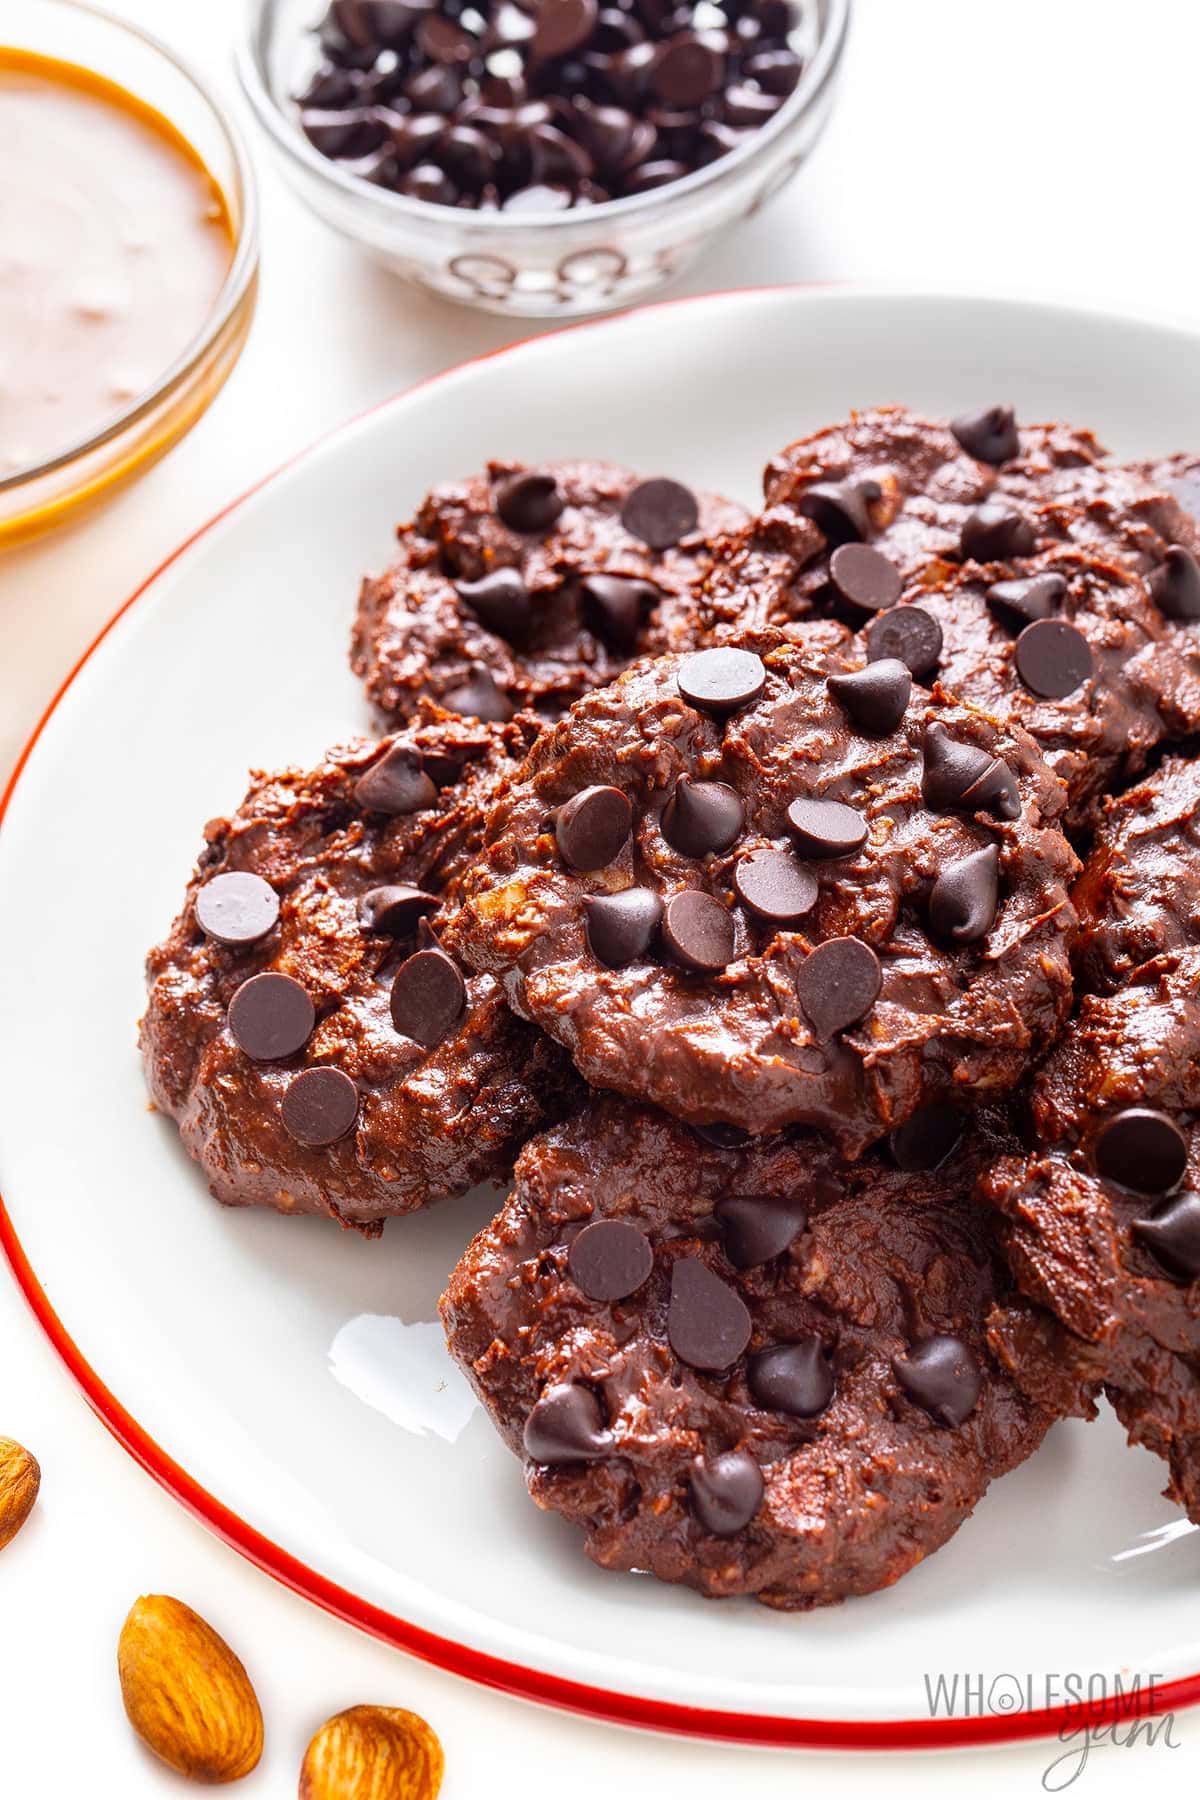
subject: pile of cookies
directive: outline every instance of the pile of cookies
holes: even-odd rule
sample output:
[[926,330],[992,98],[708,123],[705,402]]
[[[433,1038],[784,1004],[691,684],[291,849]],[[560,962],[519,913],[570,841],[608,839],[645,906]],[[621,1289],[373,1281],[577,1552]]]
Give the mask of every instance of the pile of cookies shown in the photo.
[[212,823],[179,919],[151,958],[142,1041],[151,1088],[221,1201],[324,1214],[361,1231],[487,1180],[513,1186],[451,1274],[442,1307],[450,1348],[524,1470],[535,1503],[575,1520],[596,1563],[797,1610],[886,1586],[949,1538],[994,1478],[1029,1457],[1057,1417],[1090,1416],[1105,1393],[1135,1440],[1168,1461],[1171,1495],[1200,1522],[1200,766],[1200,458],[1121,466],[1085,430],[1020,424],[998,405],[945,424],[881,407],[794,443],[769,462],[758,515],[669,479],[584,461],[534,467],[506,462],[429,494],[386,573],[362,586],[350,656],[389,735],[332,749],[318,768],[257,774],[237,811]]

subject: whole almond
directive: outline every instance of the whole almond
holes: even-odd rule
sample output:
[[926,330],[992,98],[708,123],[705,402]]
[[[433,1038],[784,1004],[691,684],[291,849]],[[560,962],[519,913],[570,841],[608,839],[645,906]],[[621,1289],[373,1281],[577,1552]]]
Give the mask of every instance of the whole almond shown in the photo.
[[37,1460],[16,1441],[6,1437],[0,1437],[0,1549],[4,1548],[23,1526],[35,1503],[40,1487],[41,1473]]
[[333,1716],[315,1735],[307,1750],[299,1777],[299,1800],[435,1800],[443,1782],[444,1755],[437,1735],[421,1716],[402,1709],[360,1705]]
[[118,1645],[118,1670],[126,1713],[135,1731],[155,1754],[183,1775],[212,1784],[238,1780],[259,1763],[263,1745],[262,1711],[244,1666],[226,1642],[191,1608],[170,1596],[152,1595],[139,1598],[125,1621]]

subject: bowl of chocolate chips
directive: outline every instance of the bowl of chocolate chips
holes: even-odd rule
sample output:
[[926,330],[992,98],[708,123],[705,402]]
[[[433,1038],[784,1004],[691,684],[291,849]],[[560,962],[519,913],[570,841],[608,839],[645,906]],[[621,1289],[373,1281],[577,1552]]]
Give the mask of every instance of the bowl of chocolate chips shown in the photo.
[[310,0],[254,0],[238,65],[245,90],[294,187],[318,215],[394,271],[454,299],[504,313],[564,317],[621,307],[671,282],[721,232],[762,208],[801,168],[829,117],[851,0],[335,0],[316,18]]

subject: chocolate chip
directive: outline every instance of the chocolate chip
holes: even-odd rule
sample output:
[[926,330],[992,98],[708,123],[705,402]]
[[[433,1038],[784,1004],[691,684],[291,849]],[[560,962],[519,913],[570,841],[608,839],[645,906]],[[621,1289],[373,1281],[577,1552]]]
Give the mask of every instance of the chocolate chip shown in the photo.
[[1018,673],[1025,687],[1038,696],[1051,699],[1061,699],[1072,693],[1093,674],[1094,666],[1092,652],[1088,642],[1074,626],[1056,618],[1033,622],[1020,633],[1015,647],[1015,660]]
[[752,652],[730,647],[719,647],[698,651],[684,658],[679,667],[677,679],[680,694],[690,705],[717,718],[725,717],[757,700],[766,685],[766,670],[761,658]]
[[751,1336],[752,1324],[750,1314],[736,1290],[697,1258],[684,1256],[673,1262],[666,1334],[678,1359],[699,1370],[722,1371],[732,1365],[745,1350]]
[[970,1347],[954,1336],[939,1333],[913,1345],[907,1356],[898,1356],[892,1360],[893,1372],[908,1397],[939,1423],[950,1428],[960,1427],[975,1408],[982,1387],[982,1374]]
[[990,845],[944,867],[934,883],[929,899],[929,917],[932,928],[939,937],[957,943],[972,943],[984,938],[991,929],[998,908],[999,852],[995,845]]
[[408,815],[428,809],[436,802],[437,790],[422,765],[420,754],[409,746],[395,744],[355,782],[354,793],[355,801],[362,809],[397,816]]
[[616,787],[597,785],[580,791],[557,810],[554,829],[559,851],[569,867],[580,872],[594,871],[607,866],[617,857],[630,836],[633,818],[632,806],[627,795]]
[[496,683],[489,670],[479,664],[472,666],[466,682],[441,695],[441,703],[446,710],[485,722],[502,723],[510,719],[514,713],[512,704]]
[[1008,502],[988,501],[969,514],[962,527],[960,537],[960,549],[964,558],[982,563],[997,562],[1032,554],[1036,548],[1036,535],[1030,522]]
[[697,529],[699,518],[698,503],[693,492],[677,481],[667,478],[654,478],[639,483],[628,493],[621,510],[621,522],[625,530],[654,550],[661,550],[674,546]]
[[992,613],[1007,630],[1018,632],[1030,623],[1049,618],[1057,611],[1068,591],[1068,583],[1062,575],[1053,572],[1039,575],[1002,581],[991,585],[986,591],[985,599]]
[[801,59],[792,51],[784,49],[759,52],[747,59],[744,72],[767,92],[785,97],[792,92],[798,83],[803,66]]
[[1020,448],[1013,407],[992,406],[975,413],[960,415],[951,422],[951,431],[962,448],[971,456],[988,464],[997,465],[1017,457]]
[[790,851],[764,848],[752,852],[738,861],[733,872],[733,884],[740,899],[757,915],[773,924],[786,926],[804,917],[815,903],[819,891],[817,879]]
[[646,955],[657,936],[663,913],[663,903],[658,895],[646,888],[632,887],[617,894],[585,897],[587,935],[590,948],[599,961],[612,968],[624,967]]
[[535,534],[547,531],[562,515],[566,502],[553,473],[530,469],[510,476],[500,481],[496,490],[496,510],[503,523],[521,534]]
[[709,1462],[700,1456],[693,1460],[690,1478],[690,1503],[692,1512],[704,1529],[714,1536],[723,1538],[732,1537],[745,1528],[760,1509],[764,1488],[763,1476],[755,1459],[748,1452],[730,1449]]
[[918,605],[905,605],[873,618],[865,631],[869,660],[900,661],[915,679],[925,680],[937,670],[943,646],[942,628],[933,615]]
[[357,1119],[359,1103],[358,1090],[353,1080],[339,1069],[323,1066],[302,1071],[291,1080],[281,1101],[281,1118],[286,1129],[297,1142],[309,1147],[323,1147],[340,1140],[353,1129]]
[[520,573],[514,568],[504,567],[489,572],[475,581],[460,581],[455,584],[458,594],[478,620],[489,630],[510,642],[519,640],[527,634],[531,616],[530,597]]
[[443,115],[452,114],[463,101],[463,87],[459,75],[451,67],[434,65],[417,71],[404,82],[403,93],[418,112],[430,111]]
[[459,199],[459,190],[437,164],[422,161],[404,175],[399,184],[399,191],[406,196],[426,203],[450,207],[457,206]]
[[699,890],[684,890],[672,896],[665,905],[662,926],[663,941],[676,959],[686,967],[713,973],[722,970],[733,960],[735,943],[733,919],[717,900]]
[[829,573],[834,587],[843,600],[862,611],[871,613],[888,609],[897,603],[903,590],[903,580],[899,569],[887,556],[866,543],[844,543],[835,550],[830,558]]
[[538,9],[533,49],[537,60],[545,61],[563,57],[587,41],[596,23],[597,9],[596,0],[553,0]]
[[868,481],[848,481],[839,483],[817,483],[805,490],[796,501],[798,511],[813,521],[832,547],[863,541],[870,535],[871,521],[867,503],[870,498],[878,497],[878,484]]
[[1187,1141],[1179,1127],[1165,1113],[1145,1107],[1130,1107],[1110,1118],[1100,1128],[1093,1143],[1092,1158],[1096,1172],[1101,1178],[1141,1194],[1166,1194],[1178,1184],[1187,1168]]
[[1015,820],[1021,815],[1020,795],[1016,778],[1006,764],[979,747],[951,738],[940,721],[927,726],[923,741],[924,766],[922,780],[922,792],[927,805],[935,810],[960,809],[971,813],[985,811],[1005,820]]
[[1148,585],[1152,599],[1164,615],[1174,620],[1191,621],[1200,618],[1200,564],[1192,553],[1176,544],[1167,550],[1164,562],[1150,576]]
[[869,827],[863,816],[848,805],[835,801],[800,797],[791,802],[787,810],[787,821],[801,853],[811,858],[824,860],[856,856],[866,843],[869,835]]
[[876,737],[890,734],[900,723],[907,709],[912,687],[912,672],[900,658],[885,657],[873,661],[860,671],[830,676],[827,684],[830,692],[843,708],[853,725],[865,735]]
[[660,590],[648,581],[597,573],[583,577],[580,588],[585,622],[609,648],[628,653],[634,650],[644,617],[661,600]]
[[533,184],[511,193],[502,203],[502,210],[506,213],[537,213],[557,212],[570,208],[573,202],[573,196],[569,188],[550,184]]
[[416,41],[418,49],[433,62],[450,66],[469,63],[479,52],[480,46],[478,41],[450,19],[436,13],[427,13],[419,22],[416,29]]
[[194,903],[195,919],[207,937],[225,946],[240,946],[255,943],[267,936],[278,921],[280,909],[279,897],[271,885],[256,874],[240,871],[230,871],[212,877],[198,890]]
[[730,125],[746,128],[757,127],[773,117],[781,103],[779,97],[765,92],[750,84],[738,83],[727,88],[722,101],[722,111],[725,121]]
[[720,88],[724,74],[724,58],[698,35],[684,32],[666,45],[653,70],[651,79],[656,92],[671,106],[694,107]]
[[653,1252],[647,1236],[634,1225],[622,1220],[602,1219],[587,1225],[572,1241],[568,1254],[568,1269],[572,1279],[585,1295],[597,1301],[613,1301],[627,1297],[645,1282],[653,1267]]
[[896,1166],[905,1173],[930,1171],[939,1167],[949,1158],[962,1138],[964,1127],[963,1115],[956,1109],[938,1102],[929,1102],[916,1108],[909,1118],[890,1134],[889,1145]]
[[232,1037],[242,1051],[256,1061],[268,1061],[286,1058],[303,1048],[314,1030],[316,1017],[312,1000],[300,982],[282,973],[267,971],[251,977],[237,988],[229,1004],[227,1022]]
[[422,918],[438,910],[441,904],[439,897],[420,889],[403,885],[387,885],[368,890],[361,898],[359,904],[359,920],[364,930],[396,937],[405,937],[412,934]]
[[835,1391],[835,1375],[828,1352],[819,1337],[809,1337],[793,1343],[778,1345],[759,1352],[750,1360],[747,1370],[747,1385],[755,1404],[763,1409],[802,1418],[816,1417],[829,1406]]
[[591,1389],[575,1383],[562,1383],[547,1388],[528,1415],[523,1432],[524,1451],[532,1460],[550,1465],[599,1459],[612,1452],[612,1433],[605,1427],[599,1403]]
[[1200,1275],[1200,1194],[1188,1189],[1166,1201],[1151,1216],[1132,1220],[1132,1230],[1167,1270],[1178,1278],[1193,1281]]
[[818,1040],[827,1041],[839,1031],[857,1023],[868,1013],[878,997],[883,981],[878,957],[870,947],[855,938],[841,937],[826,940],[814,948],[799,967],[795,979],[797,995]]
[[785,1251],[807,1223],[806,1209],[797,1201],[765,1197],[745,1197],[724,1200],[715,1205],[715,1215],[721,1228],[725,1255],[737,1269],[758,1266]]
[[463,1014],[466,1004],[466,987],[462,974],[448,955],[437,947],[419,950],[402,963],[393,980],[390,998],[391,1019],[397,1032],[431,1051],[442,1042]]
[[666,841],[683,856],[699,859],[710,853],[719,854],[728,849],[742,832],[745,820],[744,805],[733,788],[723,783],[694,781],[685,776],[680,778],[662,814],[661,829]]

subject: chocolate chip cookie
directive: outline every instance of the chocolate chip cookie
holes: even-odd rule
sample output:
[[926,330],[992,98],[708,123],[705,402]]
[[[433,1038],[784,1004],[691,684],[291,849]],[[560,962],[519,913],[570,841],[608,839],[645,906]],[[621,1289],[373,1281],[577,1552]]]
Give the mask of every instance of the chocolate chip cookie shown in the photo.
[[257,775],[238,810],[212,822],[181,913],[167,938],[148,958],[149,1002],[140,1032],[149,1086],[222,1202],[325,1214],[374,1234],[384,1219],[507,1173],[521,1141],[557,1114],[575,1085],[565,1056],[505,1006],[496,977],[465,974],[438,943],[444,900],[479,845],[485,813],[529,743],[528,725],[468,723],[426,709],[419,724],[382,742],[333,749],[316,769]]
[[888,1586],[949,1539],[990,1484],[1037,1448],[1054,1414],[1025,1395],[987,1349],[988,1309],[1009,1290],[987,1212],[964,1201],[976,1170],[998,1147],[983,1122],[968,1128],[939,1169],[904,1173],[878,1152],[851,1166],[809,1134],[785,1134],[727,1150],[659,1113],[608,1099],[526,1145],[510,1199],[457,1265],[441,1305],[450,1345],[506,1443],[523,1458],[532,1499],[581,1526],[588,1556],[609,1570],[644,1570],[712,1596],[747,1594],[778,1609],[805,1609]]
[[1075,919],[1065,886],[1079,866],[1058,825],[1065,797],[1026,733],[918,688],[897,658],[861,668],[835,622],[814,622],[788,640],[762,632],[752,642],[641,662],[544,732],[490,822],[484,854],[467,873],[448,944],[473,967],[501,977],[513,1007],[566,1046],[589,1083],[658,1104],[695,1124],[728,1122],[758,1133],[798,1122],[823,1128],[852,1156],[929,1100],[1011,1087],[1057,1031],[1071,1003],[1069,951]]
[[433,490],[413,523],[399,528],[399,554],[387,573],[362,585],[350,659],[378,712],[390,723],[404,723],[424,694],[451,711],[490,720],[506,720],[521,706],[554,717],[583,693],[609,682],[636,656],[693,647],[699,642],[697,591],[711,563],[711,541],[745,523],[744,510],[716,495],[698,494],[666,477],[645,479],[612,464],[576,461],[530,467],[517,463],[492,463],[483,474]]

